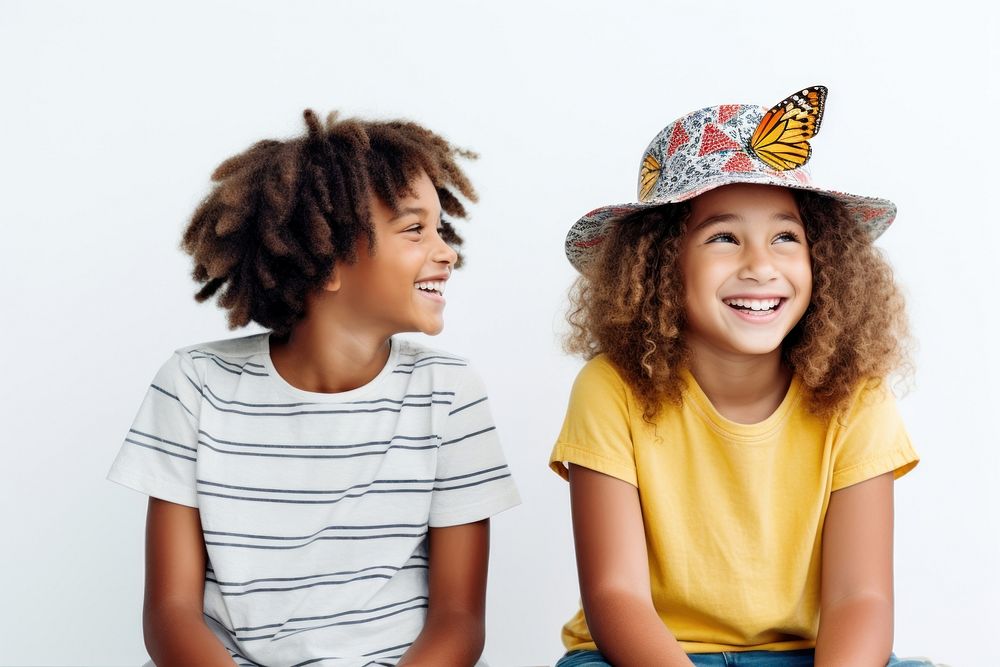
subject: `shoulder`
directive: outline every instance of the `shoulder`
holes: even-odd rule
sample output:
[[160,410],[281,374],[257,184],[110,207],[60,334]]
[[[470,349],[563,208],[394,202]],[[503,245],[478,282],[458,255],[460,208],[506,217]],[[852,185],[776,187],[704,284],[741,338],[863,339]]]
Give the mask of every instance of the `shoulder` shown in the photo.
[[217,375],[239,375],[246,374],[263,376],[267,375],[264,359],[267,353],[269,336],[267,332],[235,338],[204,342],[177,348],[161,369],[160,373],[182,374],[192,380],[196,377],[202,385],[207,378]]
[[601,354],[587,361],[580,369],[573,383],[569,397],[567,416],[582,415],[587,419],[595,418],[599,414],[618,419],[635,413],[638,408],[634,394],[619,369],[608,356]]
[[265,332],[241,337],[205,342],[186,346],[176,349],[175,354],[192,358],[209,356],[221,358],[228,361],[235,362],[247,361],[264,353],[267,349],[269,334]]
[[481,378],[468,358],[440,349],[430,347],[418,342],[403,338],[394,337],[392,341],[397,350],[394,356],[396,360],[393,373],[411,375],[415,379],[421,378],[430,380],[434,385],[449,385],[454,386],[468,383],[481,384]]
[[602,391],[614,391],[628,394],[628,385],[618,368],[606,354],[600,354],[587,361],[578,373],[574,383],[574,392],[597,390]]
[[440,349],[431,347],[410,339],[398,337],[392,337],[392,344],[398,348],[399,360],[404,363],[439,361],[445,363],[469,365],[469,360],[465,357]]
[[852,392],[848,407],[838,415],[832,425],[834,434],[833,451],[835,466],[833,474],[833,490],[837,490],[890,471],[898,478],[914,467],[919,459],[913,447],[898,409],[891,387],[887,379],[871,379],[860,383]]
[[895,413],[896,407],[895,398],[887,380],[883,378],[869,378],[860,382],[855,386],[845,407],[840,414],[840,419],[845,425],[849,425],[863,415],[883,413],[887,411]]

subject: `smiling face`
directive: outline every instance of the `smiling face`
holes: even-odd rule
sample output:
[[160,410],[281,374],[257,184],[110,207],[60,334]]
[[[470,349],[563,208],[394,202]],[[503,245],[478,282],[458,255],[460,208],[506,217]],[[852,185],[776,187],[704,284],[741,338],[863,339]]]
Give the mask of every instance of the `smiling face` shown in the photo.
[[812,272],[804,225],[795,199],[787,189],[761,185],[735,184],[714,189],[693,199],[680,259],[685,290],[686,338],[690,350],[696,355],[700,349],[711,349],[715,354],[752,356],[779,353],[781,343],[805,312],[810,302],[812,289]]
[[330,286],[336,286],[337,297],[347,309],[355,326],[368,328],[384,338],[400,332],[417,331],[434,336],[443,329],[444,289],[458,256],[455,250],[445,243],[440,235],[441,207],[436,189],[428,176],[422,172],[411,184],[412,193],[400,198],[398,210],[393,210],[375,196],[370,202],[371,220],[376,240],[374,253],[369,253],[365,239],[360,240],[355,263],[338,265]]

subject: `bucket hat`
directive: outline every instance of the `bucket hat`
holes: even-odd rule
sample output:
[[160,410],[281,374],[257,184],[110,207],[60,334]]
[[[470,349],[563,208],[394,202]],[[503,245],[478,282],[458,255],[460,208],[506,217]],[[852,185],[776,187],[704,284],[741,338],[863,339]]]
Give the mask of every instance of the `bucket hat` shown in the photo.
[[850,194],[814,185],[805,165],[813,153],[809,141],[820,129],[827,92],[824,86],[813,86],[796,92],[769,109],[754,104],[724,104],[694,111],[672,122],[655,136],[644,152],[639,166],[638,201],[601,207],[586,214],[573,225],[567,234],[565,249],[568,259],[576,269],[582,271],[605,237],[610,225],[638,210],[686,201],[715,188],[736,183],[773,185],[816,192],[841,202],[851,217],[866,229],[873,240],[895,220],[896,206],[886,199]]

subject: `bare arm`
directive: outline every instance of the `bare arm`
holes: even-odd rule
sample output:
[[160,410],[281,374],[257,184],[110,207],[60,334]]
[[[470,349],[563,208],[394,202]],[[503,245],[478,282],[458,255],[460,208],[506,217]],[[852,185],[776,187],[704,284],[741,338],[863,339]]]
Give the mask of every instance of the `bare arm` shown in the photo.
[[576,555],[582,602],[589,629],[601,653],[616,667],[659,665],[665,667],[690,667],[692,663],[657,614],[652,601],[644,529],[638,490],[626,482],[581,466],[570,464],[569,475]]
[[815,664],[819,667],[885,667],[891,651],[893,638],[893,476],[891,472],[834,492],[828,508],[823,535],[820,626],[817,640]]
[[203,618],[203,599],[205,580],[206,553],[197,509],[150,497],[146,525],[146,571],[143,625],[146,649],[157,667],[167,667],[197,665],[208,667],[233,667],[234,662],[226,650],[205,624]]
[[429,608],[424,628],[399,663],[399,667],[437,666],[441,665],[466,666],[474,665],[481,655],[485,640],[485,604],[489,551],[489,520],[485,519],[474,523],[440,528],[429,528]]

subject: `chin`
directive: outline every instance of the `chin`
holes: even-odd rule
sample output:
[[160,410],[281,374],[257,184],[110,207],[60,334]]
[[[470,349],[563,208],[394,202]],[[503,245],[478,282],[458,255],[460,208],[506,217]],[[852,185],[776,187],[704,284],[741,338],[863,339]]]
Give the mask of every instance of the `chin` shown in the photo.
[[782,339],[769,337],[756,337],[743,335],[728,337],[720,340],[716,340],[716,347],[721,350],[727,350],[731,353],[742,355],[766,355],[781,347],[782,343]]
[[742,344],[735,346],[739,352],[743,354],[760,355],[765,355],[770,354],[782,347],[782,340],[774,341],[743,341]]
[[430,326],[425,326],[420,328],[420,331],[426,335],[435,336],[439,334],[443,331],[444,327],[444,323],[443,322]]

